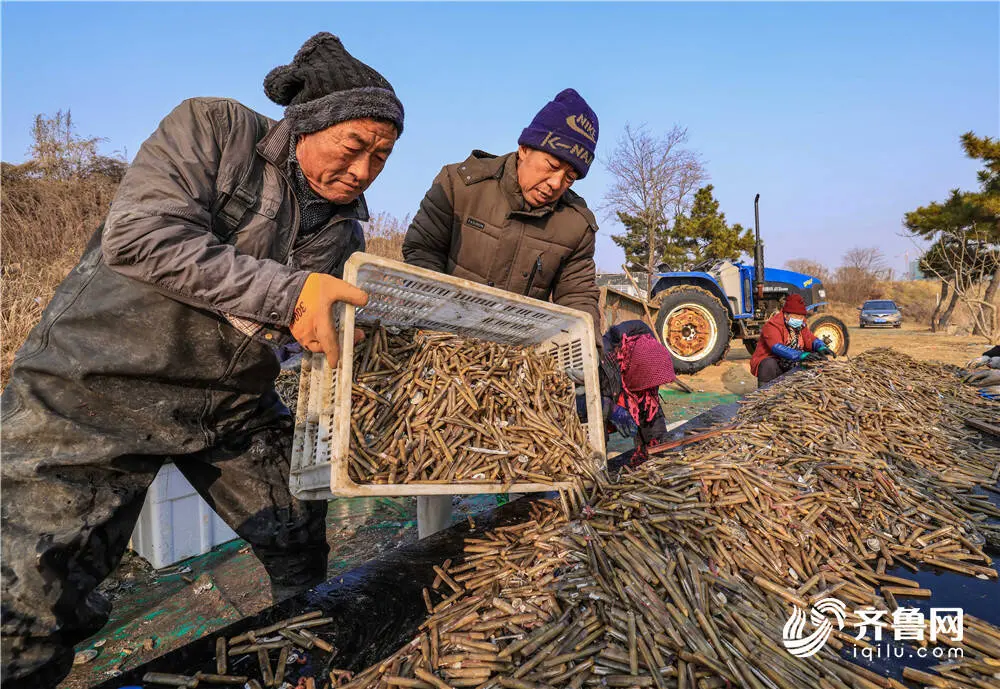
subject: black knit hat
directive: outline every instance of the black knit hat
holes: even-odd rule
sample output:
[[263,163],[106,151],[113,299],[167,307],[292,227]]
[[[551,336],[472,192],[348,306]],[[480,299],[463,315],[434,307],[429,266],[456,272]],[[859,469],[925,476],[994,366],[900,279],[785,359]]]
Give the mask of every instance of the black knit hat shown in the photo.
[[379,73],[347,52],[339,38],[327,32],[320,32],[306,41],[295,56],[291,64],[275,68],[265,77],[264,88],[266,95],[277,104],[285,106],[285,118],[289,120],[294,134],[314,133],[346,120],[368,118],[386,120],[394,124],[399,135],[403,130],[404,110],[388,81]]

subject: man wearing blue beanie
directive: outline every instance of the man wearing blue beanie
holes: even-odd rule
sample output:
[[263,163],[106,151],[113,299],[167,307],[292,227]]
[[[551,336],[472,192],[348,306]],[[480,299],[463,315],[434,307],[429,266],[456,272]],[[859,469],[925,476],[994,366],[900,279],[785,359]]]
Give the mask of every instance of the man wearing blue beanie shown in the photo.
[[[597,221],[581,197],[569,189],[574,182],[585,177],[594,161],[598,134],[598,117],[574,89],[565,89],[544,106],[520,135],[517,150],[499,157],[476,149],[464,162],[445,166],[435,178],[407,232],[402,249],[405,262],[583,311],[592,317],[597,338],[600,322],[594,256]],[[438,499],[418,498],[418,524],[421,538],[448,525],[451,498]]]
[[596,333],[600,326],[594,252],[597,222],[582,197],[569,190],[573,182],[586,176],[594,160],[598,133],[598,117],[575,90],[566,88],[536,114],[530,125],[520,133],[518,150],[499,157],[476,149],[464,162],[445,166],[435,178],[407,232],[402,250],[405,262],[584,311],[592,316]]

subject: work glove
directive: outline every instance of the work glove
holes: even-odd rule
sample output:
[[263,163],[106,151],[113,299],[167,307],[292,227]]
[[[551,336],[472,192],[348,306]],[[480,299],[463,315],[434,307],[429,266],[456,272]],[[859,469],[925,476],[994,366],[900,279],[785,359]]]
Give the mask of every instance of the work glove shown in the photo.
[[965,366],[966,369],[973,369],[984,368],[989,367],[990,363],[990,357],[984,356],[980,356],[969,361]]
[[984,398],[993,401],[1000,401],[1000,385],[990,385],[992,386],[984,387],[978,390],[978,394]]
[[1000,385],[1000,370],[987,369],[980,371],[975,371],[970,373],[963,379],[965,383],[979,387],[985,387],[995,385]]
[[[340,351],[336,326],[333,313],[333,304],[338,303],[347,303],[356,306],[364,306],[368,300],[368,295],[357,287],[332,276],[319,273],[309,273],[297,300],[290,329],[292,335],[308,352],[324,352],[331,367],[335,367],[338,363]],[[360,341],[363,337],[362,331],[355,329],[354,342]]]
[[825,342],[819,341],[821,343],[816,346],[815,352],[823,356],[835,356],[833,351]]
[[825,357],[817,353],[813,352],[803,352],[798,359],[802,363],[815,363],[824,361]]
[[638,426],[625,408],[621,406],[616,406],[612,411],[610,415],[610,422],[621,435],[625,437],[634,437],[638,431]]

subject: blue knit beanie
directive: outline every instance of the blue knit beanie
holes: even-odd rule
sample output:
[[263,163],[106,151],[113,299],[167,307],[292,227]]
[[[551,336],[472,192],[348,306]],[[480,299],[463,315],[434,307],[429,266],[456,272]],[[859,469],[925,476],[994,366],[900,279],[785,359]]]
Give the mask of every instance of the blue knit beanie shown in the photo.
[[583,98],[573,89],[569,88],[562,91],[538,112],[529,126],[522,131],[517,144],[544,151],[572,165],[581,179],[585,177],[594,159],[598,137],[598,118]]

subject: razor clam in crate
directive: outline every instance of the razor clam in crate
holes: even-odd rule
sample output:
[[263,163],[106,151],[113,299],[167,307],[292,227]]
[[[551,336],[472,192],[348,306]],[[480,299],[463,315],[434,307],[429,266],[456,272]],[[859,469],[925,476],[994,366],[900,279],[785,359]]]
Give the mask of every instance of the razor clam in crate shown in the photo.
[[368,254],[356,252],[345,265],[344,279],[369,293],[369,303],[360,309],[347,305],[340,308],[341,356],[337,372],[330,368],[322,354],[306,355],[302,363],[289,487],[301,499],[322,499],[338,496],[387,496],[550,491],[553,484],[524,483],[358,484],[347,474],[350,445],[351,383],[353,376],[353,336],[355,325],[380,323],[384,326],[415,327],[504,344],[534,346],[540,351],[553,356],[564,370],[583,371],[588,417],[586,428],[595,464],[603,458],[605,446],[598,379],[598,361],[594,328],[589,317],[582,312]]

